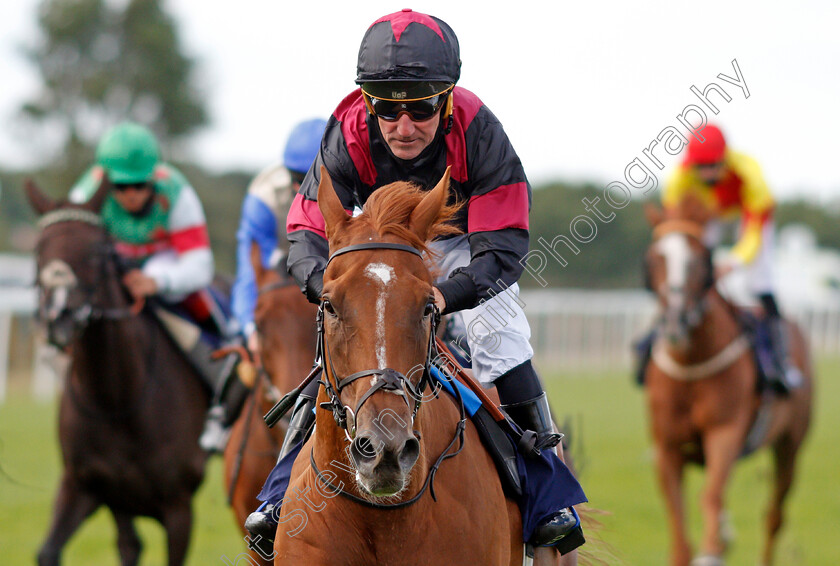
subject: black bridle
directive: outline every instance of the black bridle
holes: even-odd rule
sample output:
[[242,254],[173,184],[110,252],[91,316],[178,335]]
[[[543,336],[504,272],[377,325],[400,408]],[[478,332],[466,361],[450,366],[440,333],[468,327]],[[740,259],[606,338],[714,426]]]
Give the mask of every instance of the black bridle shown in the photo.
[[[322,408],[331,409],[337,425],[344,430],[348,440],[352,441],[355,435],[355,418],[364,403],[375,393],[380,390],[395,393],[401,396],[411,410],[413,423],[420,406],[423,393],[430,380],[430,365],[433,358],[435,331],[440,318],[439,310],[435,306],[430,321],[430,334],[426,358],[423,369],[423,374],[416,387],[406,375],[390,368],[361,370],[340,379],[332,364],[332,357],[325,339],[324,324],[324,309],[329,300],[323,299],[319,306],[317,317],[318,345],[316,354],[329,369],[320,380],[331,400],[321,404]],[[375,249],[386,249],[403,251],[416,255],[422,259],[422,253],[415,248],[404,244],[372,242],[347,246],[336,251],[329,257],[327,265],[338,256],[355,251]],[[377,378],[373,384],[360,398],[354,410],[342,403],[340,397],[343,389],[357,380],[369,376]],[[409,393],[415,401],[413,410],[408,399]],[[348,411],[351,415],[348,422]],[[335,381],[334,386],[331,379]]]
[[[344,430],[347,440],[352,442],[355,436],[355,418],[364,403],[380,390],[399,393],[412,412],[412,425],[415,420],[426,386],[431,383],[430,367],[433,361],[435,352],[435,332],[441,316],[438,308],[431,303],[434,309],[431,315],[429,341],[421,379],[415,386],[408,377],[391,368],[364,370],[339,378],[332,364],[332,357],[325,339],[324,324],[324,309],[326,300],[322,300],[318,310],[317,319],[318,340],[316,353],[317,365],[323,372],[323,379],[319,380],[329,397],[329,401],[321,403],[320,408],[331,410],[337,426]],[[314,451],[310,451],[310,463],[318,478],[330,489],[353,501],[369,507],[380,509],[393,509],[404,508],[418,501],[428,487],[432,496],[436,500],[433,484],[434,477],[439,467],[444,460],[457,455],[463,449],[466,420],[464,404],[459,389],[453,382],[452,386],[456,394],[460,417],[454,437],[432,466],[420,491],[410,499],[396,504],[384,505],[356,496],[332,484],[317,467],[314,458]],[[396,250],[411,253],[423,259],[422,253],[414,247],[398,243],[370,242],[347,246],[336,251],[329,258],[327,264],[338,256],[355,251],[378,249]],[[353,410],[343,403],[340,397],[343,389],[357,380],[369,376],[377,376],[376,380],[361,397]],[[458,450],[449,453],[456,441],[461,441]],[[414,408],[410,405],[409,394],[414,398]],[[445,378],[452,379],[442,371]]]
[[[53,323],[68,317],[73,323],[76,329],[84,329],[91,321],[102,320],[120,320],[137,315],[142,307],[142,303],[128,307],[112,307],[100,306],[96,304],[96,296],[100,289],[100,283],[108,277],[106,271],[109,258],[119,267],[119,257],[106,230],[101,215],[88,210],[73,208],[64,208],[49,212],[40,218],[37,225],[42,232],[48,227],[61,223],[78,222],[101,229],[103,236],[94,256],[99,260],[96,270],[97,278],[92,284],[83,284],[80,280],[77,284],[82,292],[83,299],[77,307],[69,308],[65,305],[61,312],[57,314],[55,320],[45,320],[48,327]],[[38,313],[42,319],[47,319],[42,314]],[[38,285],[43,293],[44,288]]]

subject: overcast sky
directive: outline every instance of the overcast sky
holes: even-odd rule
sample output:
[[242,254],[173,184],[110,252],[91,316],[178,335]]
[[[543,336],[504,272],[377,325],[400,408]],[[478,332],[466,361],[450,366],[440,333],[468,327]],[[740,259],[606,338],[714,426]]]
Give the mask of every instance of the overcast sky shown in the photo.
[[[327,115],[354,86],[356,55],[364,30],[380,16],[407,7],[437,16],[451,25],[460,40],[463,65],[460,85],[476,93],[502,121],[533,183],[560,178],[606,183],[623,178],[625,168],[667,126],[681,127],[677,117],[687,105],[700,103],[689,87],[718,83],[731,97],[730,103],[711,94],[720,111],[714,120],[722,126],[732,146],[757,157],[772,188],[782,197],[840,198],[840,143],[836,140],[840,129],[840,2],[802,2],[664,1],[637,3],[614,0],[598,2],[461,2],[425,0],[413,3],[279,0],[241,0],[221,3],[202,0],[167,0],[165,4],[178,20],[186,50],[199,59],[200,79],[214,122],[194,140],[194,159],[216,170],[235,168],[254,171],[279,158],[287,135],[299,119]],[[37,89],[38,77],[17,52],[18,44],[36,41],[35,0],[0,1],[0,66],[3,70],[3,86],[0,90],[0,167],[23,167],[40,154],[21,129],[10,127],[21,100]],[[750,94],[716,77],[721,73],[735,78],[732,60],[736,59]],[[680,158],[661,155],[666,171],[658,174],[661,181]]]

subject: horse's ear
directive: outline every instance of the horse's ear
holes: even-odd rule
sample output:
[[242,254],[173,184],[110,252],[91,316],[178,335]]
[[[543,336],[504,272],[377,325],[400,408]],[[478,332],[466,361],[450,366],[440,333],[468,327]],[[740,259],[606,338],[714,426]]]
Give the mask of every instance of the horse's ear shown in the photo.
[[252,240],[250,248],[250,260],[255,276],[258,285],[264,274],[265,269],[263,265],[260,248],[256,241]]
[[109,191],[113,188],[113,184],[110,181],[107,174],[104,174],[98,188],[91,198],[84,204],[84,207],[98,214],[101,210]]
[[335,234],[338,229],[349,220],[349,217],[336,193],[330,177],[323,164],[320,168],[320,181],[318,191],[318,205],[325,221],[326,228],[326,232],[328,239]]
[[55,201],[41,191],[32,179],[25,179],[24,188],[27,199],[33,210],[40,215],[42,215],[54,209],[57,205]]
[[450,172],[451,166],[449,166],[444,173],[443,177],[435,187],[424,197],[411,214],[409,226],[411,231],[419,237],[424,242],[428,240],[429,233],[438,220],[439,216],[447,201],[450,177]]
[[644,209],[645,216],[647,220],[651,227],[654,227],[661,223],[664,220],[665,214],[664,210],[658,206],[653,204],[649,202],[645,204]]

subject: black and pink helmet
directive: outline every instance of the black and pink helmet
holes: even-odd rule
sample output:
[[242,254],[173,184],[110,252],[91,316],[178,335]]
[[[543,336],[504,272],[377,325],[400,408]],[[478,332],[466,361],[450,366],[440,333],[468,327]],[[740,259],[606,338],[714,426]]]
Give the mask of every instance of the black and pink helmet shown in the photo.
[[438,18],[407,9],[377,19],[366,31],[359,49],[356,81],[367,94],[377,97],[393,98],[391,91],[395,83],[401,83],[402,96],[412,99],[420,99],[436,95],[452,87],[459,80],[461,63],[458,40],[450,26]]

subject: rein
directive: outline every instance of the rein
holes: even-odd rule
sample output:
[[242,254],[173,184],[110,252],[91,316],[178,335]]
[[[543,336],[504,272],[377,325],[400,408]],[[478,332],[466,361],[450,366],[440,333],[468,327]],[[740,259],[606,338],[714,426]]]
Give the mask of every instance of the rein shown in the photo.
[[[391,368],[362,370],[340,379],[332,364],[332,357],[325,338],[324,325],[324,306],[326,301],[322,300],[318,310],[317,321],[318,342],[316,356],[318,360],[316,370],[323,370],[323,379],[318,381],[325,389],[331,400],[321,403],[320,408],[331,410],[337,426],[343,429],[348,442],[352,442],[355,436],[355,418],[364,403],[378,391],[388,391],[401,395],[410,409],[409,393],[415,400],[412,416],[413,424],[421,404],[423,392],[431,381],[430,370],[435,350],[435,331],[440,318],[439,310],[435,307],[430,323],[430,335],[422,377],[416,386],[403,374]],[[393,504],[379,504],[357,496],[331,483],[317,467],[314,457],[314,446],[310,453],[310,464],[318,479],[333,491],[352,501],[368,507],[386,510],[400,509],[416,503],[428,489],[436,502],[433,483],[436,473],[443,461],[460,453],[465,443],[466,413],[463,399],[457,385],[450,383],[456,394],[460,418],[453,438],[431,467],[419,492],[409,500]],[[355,251],[377,249],[397,250],[414,254],[422,259],[422,253],[414,247],[398,243],[370,242],[343,247],[329,257],[327,264],[338,256]],[[342,403],[340,396],[342,389],[358,379],[369,376],[377,376],[376,382],[362,395],[354,410]],[[460,441],[458,449],[450,453],[456,441]],[[452,378],[442,371],[441,373],[451,382]]]
[[681,364],[673,359],[659,341],[654,347],[652,354],[652,360],[665,374],[674,379],[682,381],[694,381],[704,379],[722,371],[736,362],[751,346],[750,341],[744,334],[740,334],[737,338],[714,356],[700,363],[688,365]]

